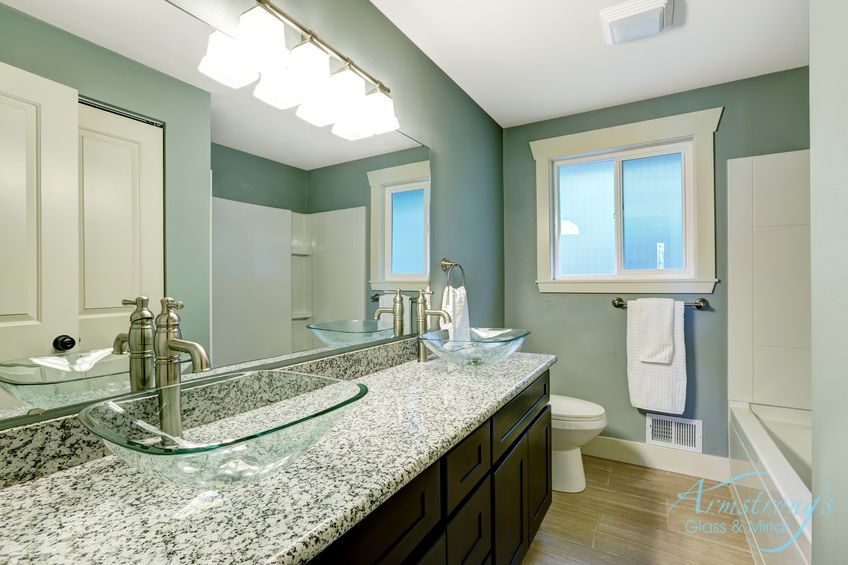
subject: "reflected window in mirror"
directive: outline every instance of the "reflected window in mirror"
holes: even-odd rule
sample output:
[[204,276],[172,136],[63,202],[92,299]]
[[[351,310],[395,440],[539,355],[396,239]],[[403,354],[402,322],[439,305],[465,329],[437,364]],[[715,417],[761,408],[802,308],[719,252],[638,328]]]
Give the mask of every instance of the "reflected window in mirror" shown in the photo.
[[401,287],[408,289],[427,288],[429,278],[429,209],[430,195],[429,160],[367,172],[371,190],[371,285],[373,290],[388,290]]

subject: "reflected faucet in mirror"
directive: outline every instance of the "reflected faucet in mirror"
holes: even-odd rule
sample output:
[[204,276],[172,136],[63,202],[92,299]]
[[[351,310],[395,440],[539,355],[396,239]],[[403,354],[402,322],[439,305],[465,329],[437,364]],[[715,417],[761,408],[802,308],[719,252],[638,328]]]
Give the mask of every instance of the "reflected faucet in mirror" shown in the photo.
[[135,299],[123,299],[122,304],[128,306],[135,305],[136,309],[131,313],[129,332],[117,334],[113,344],[113,353],[119,355],[128,350],[129,354],[129,375],[131,391],[143,390],[152,387],[154,372],[154,354],[153,345],[154,335],[153,314],[148,308],[149,297],[140,296]]
[[378,320],[382,314],[390,313],[393,314],[393,331],[395,338],[404,335],[403,318],[404,318],[403,299],[400,289],[396,289],[392,308],[380,307],[374,312],[374,319]]

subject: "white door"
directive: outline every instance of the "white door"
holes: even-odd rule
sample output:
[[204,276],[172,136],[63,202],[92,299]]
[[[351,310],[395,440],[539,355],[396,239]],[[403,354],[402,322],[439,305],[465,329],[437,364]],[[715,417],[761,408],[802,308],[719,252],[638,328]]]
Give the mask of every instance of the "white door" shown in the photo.
[[212,358],[215,367],[234,363],[286,354],[292,352],[291,307],[291,237],[292,211],[214,198],[212,205]]
[[163,162],[163,136],[162,128],[96,108],[79,104],[79,189],[80,223],[79,254],[80,259],[78,309],[81,349],[109,347],[118,333],[127,331],[131,307],[121,306],[122,299],[142,295],[150,297],[150,308],[156,314],[164,291]]
[[53,339],[62,333],[79,338],[77,314],[78,279],[77,124],[77,94],[75,90],[0,62],[0,360],[51,353]]

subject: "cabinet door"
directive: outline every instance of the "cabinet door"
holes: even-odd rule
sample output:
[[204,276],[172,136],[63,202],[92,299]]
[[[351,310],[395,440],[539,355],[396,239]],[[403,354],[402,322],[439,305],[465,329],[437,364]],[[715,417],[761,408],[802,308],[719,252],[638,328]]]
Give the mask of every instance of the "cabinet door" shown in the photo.
[[528,437],[524,434],[493,473],[494,519],[494,565],[520,564],[529,546],[528,507]]
[[551,414],[551,407],[547,406],[545,410],[530,427],[527,433],[528,447],[528,494],[529,516],[529,539],[533,540],[552,501],[551,448],[551,435],[552,431]]
[[449,522],[446,528],[447,546],[447,565],[482,565],[488,557],[490,552],[492,539],[491,504],[491,482],[488,477],[477,489],[475,493],[462,505],[456,514]]
[[0,282],[0,360],[51,354],[53,338],[63,333],[79,339],[77,314],[79,238],[78,225],[77,127],[77,92],[70,88],[0,62],[0,262],[3,272]]

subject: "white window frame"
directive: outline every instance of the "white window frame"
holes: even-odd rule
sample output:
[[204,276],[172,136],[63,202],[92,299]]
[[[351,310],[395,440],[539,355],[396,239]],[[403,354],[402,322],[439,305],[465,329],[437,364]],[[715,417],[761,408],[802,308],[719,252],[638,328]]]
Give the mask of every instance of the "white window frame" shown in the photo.
[[[372,171],[367,173],[371,191],[371,251],[370,256],[371,270],[370,285],[373,290],[392,290],[401,286],[406,290],[426,289],[429,285],[430,254],[429,249],[430,223],[429,219],[430,201],[430,177],[429,160]],[[403,275],[395,275],[391,273],[391,230],[392,226],[391,209],[391,194],[404,191],[417,190],[424,188],[424,242],[423,273]]]
[[[712,293],[715,285],[715,227],[713,135],[717,128],[723,107],[529,142],[536,164],[537,284],[541,293]],[[624,271],[620,267],[617,275],[573,275],[556,277],[555,239],[558,235],[557,193],[555,173],[557,164],[574,159],[597,160],[616,154],[678,143],[691,143],[690,167],[692,180],[689,197],[684,192],[684,269],[680,271]],[[616,229],[620,230],[620,220]]]

